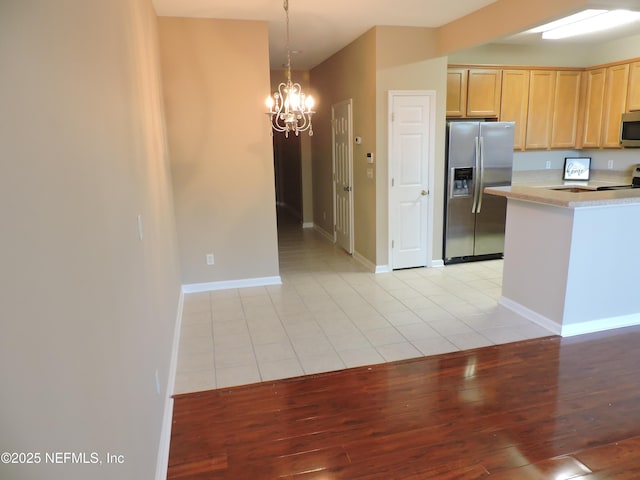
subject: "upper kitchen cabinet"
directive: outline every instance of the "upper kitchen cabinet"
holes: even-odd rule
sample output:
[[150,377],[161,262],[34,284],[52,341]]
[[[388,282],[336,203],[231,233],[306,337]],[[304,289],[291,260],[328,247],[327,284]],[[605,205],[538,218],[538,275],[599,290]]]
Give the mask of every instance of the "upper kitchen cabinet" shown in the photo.
[[553,106],[555,91],[555,72],[548,70],[533,70],[530,72],[529,95],[529,105],[527,119],[526,136],[525,145],[526,149],[547,149],[550,145],[551,125],[553,114]]
[[640,110],[640,61],[630,64],[629,79],[629,88],[627,100],[627,111],[636,111]]
[[551,148],[575,148],[577,143],[578,129],[578,121],[580,101],[582,71],[557,71],[555,74],[555,82],[551,136]]
[[530,74],[529,70],[503,70],[502,75],[502,90],[500,114],[500,121],[515,121],[514,140],[514,150],[525,150],[525,139],[527,119],[529,92],[529,82]]
[[447,80],[446,113],[446,117],[466,117],[467,93],[467,89],[468,69],[448,69]]
[[583,131],[582,148],[598,148],[601,143],[602,121],[604,106],[604,97],[606,74],[606,68],[599,68],[585,72],[586,90],[584,105],[584,114]]
[[626,110],[626,106],[629,76],[629,64],[625,64],[607,67],[604,97],[603,125],[601,146],[605,148],[620,148],[620,134],[621,116]]
[[502,73],[501,69],[482,69],[449,68],[447,78],[447,96],[446,113],[447,117],[491,118],[499,116]]

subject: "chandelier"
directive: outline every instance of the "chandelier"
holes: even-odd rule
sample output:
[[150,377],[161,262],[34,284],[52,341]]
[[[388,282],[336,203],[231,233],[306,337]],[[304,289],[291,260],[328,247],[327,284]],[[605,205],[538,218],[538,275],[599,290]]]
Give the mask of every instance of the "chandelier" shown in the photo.
[[267,98],[266,103],[269,110],[267,114],[271,116],[272,129],[271,136],[274,130],[278,132],[284,132],[287,138],[290,132],[294,132],[297,136],[301,132],[308,130],[311,137],[313,135],[312,120],[314,101],[312,97],[304,94],[299,83],[293,83],[291,79],[291,58],[289,24],[289,17],[288,0],[284,0],[284,8],[286,15],[286,33],[287,65],[286,69],[287,83],[280,83],[277,91]]

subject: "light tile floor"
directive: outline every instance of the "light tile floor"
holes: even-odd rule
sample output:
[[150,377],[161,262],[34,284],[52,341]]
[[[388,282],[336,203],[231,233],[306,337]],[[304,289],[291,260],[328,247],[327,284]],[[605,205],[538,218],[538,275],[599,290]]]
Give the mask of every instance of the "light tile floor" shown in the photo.
[[283,285],[216,291],[185,295],[175,390],[177,394],[246,384],[437,354],[551,335],[542,327],[518,318],[497,304],[501,292],[502,260],[497,260],[451,265],[441,268],[418,268],[379,274],[369,273],[355,260],[315,231],[282,220],[279,229],[280,270]]

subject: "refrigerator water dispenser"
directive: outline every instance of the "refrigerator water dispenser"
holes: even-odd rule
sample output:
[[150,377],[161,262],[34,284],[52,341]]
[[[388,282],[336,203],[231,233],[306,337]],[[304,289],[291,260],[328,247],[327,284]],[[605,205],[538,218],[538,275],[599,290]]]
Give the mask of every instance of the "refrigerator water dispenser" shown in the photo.
[[473,168],[466,167],[462,168],[453,168],[451,174],[451,182],[452,182],[450,190],[452,197],[467,196],[471,195],[471,188],[473,180]]

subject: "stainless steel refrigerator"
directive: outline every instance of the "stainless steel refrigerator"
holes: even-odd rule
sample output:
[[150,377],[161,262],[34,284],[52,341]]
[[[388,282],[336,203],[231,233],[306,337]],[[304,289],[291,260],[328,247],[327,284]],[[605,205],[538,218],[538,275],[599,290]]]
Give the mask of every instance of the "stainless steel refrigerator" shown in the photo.
[[506,186],[511,184],[514,141],[514,122],[450,121],[447,126],[446,185],[444,239],[444,263],[502,257],[506,214],[506,198],[484,194],[484,188],[490,186]]

